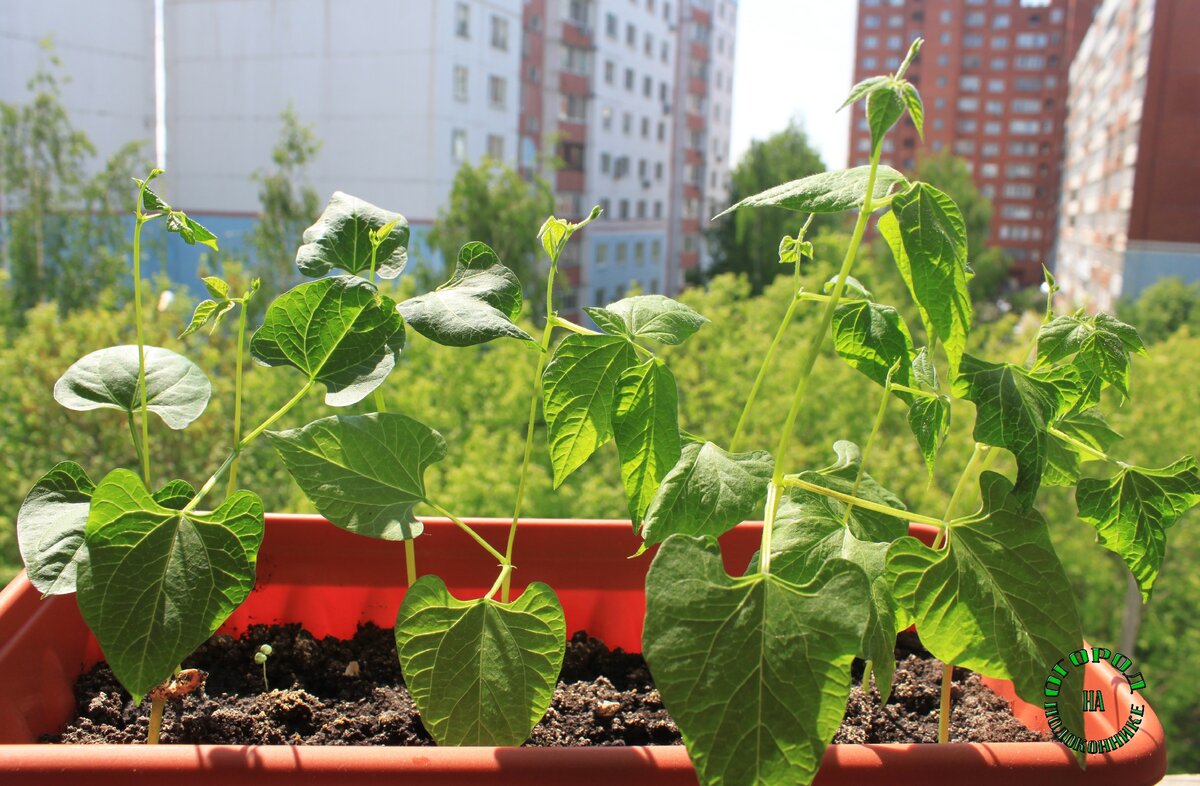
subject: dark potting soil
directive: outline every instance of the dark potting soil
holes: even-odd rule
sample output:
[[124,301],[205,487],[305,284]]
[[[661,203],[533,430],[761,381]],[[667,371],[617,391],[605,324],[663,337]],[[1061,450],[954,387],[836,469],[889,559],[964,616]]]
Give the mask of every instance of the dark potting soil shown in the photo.
[[[432,745],[400,675],[392,632],[373,625],[362,625],[351,640],[315,639],[298,625],[255,626],[239,639],[216,635],[182,665],[208,672],[205,688],[166,703],[161,738],[166,743],[235,744]],[[571,637],[552,705],[526,744],[538,746],[668,745],[681,743],[678,729],[666,711],[642,657],[612,649],[580,632]],[[902,633],[897,643],[897,670],[891,700],[881,707],[878,692],[864,693],[859,682],[863,664],[856,661],[849,708],[834,742],[936,742],[942,664],[924,652],[915,636]],[[42,739],[52,743],[144,743],[150,701],[137,708],[103,662],[81,676],[76,684],[77,715],[60,734]],[[956,668],[953,686],[954,711],[950,737],[956,741],[1037,741],[1045,738],[1021,725],[1010,713],[1007,703],[981,684],[979,676]],[[253,656],[264,642],[274,649],[266,665],[270,690],[264,690],[262,669]]]

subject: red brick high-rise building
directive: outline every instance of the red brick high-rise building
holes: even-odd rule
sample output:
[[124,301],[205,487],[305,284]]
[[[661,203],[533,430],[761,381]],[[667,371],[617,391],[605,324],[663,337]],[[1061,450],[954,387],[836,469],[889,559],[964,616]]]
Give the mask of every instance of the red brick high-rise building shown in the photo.
[[[906,75],[921,92],[925,108],[924,143],[907,117],[886,139],[881,161],[911,173],[922,156],[947,150],[967,160],[980,191],[993,202],[990,244],[1003,248],[1014,261],[1013,274],[1023,285],[1041,280],[1041,264],[1051,261],[1062,167],[1069,65],[1100,0],[859,0],[856,34],[855,81],[896,70],[913,38],[924,37],[923,50]],[[868,163],[870,135],[861,103],[856,107],[850,130],[849,165]]]

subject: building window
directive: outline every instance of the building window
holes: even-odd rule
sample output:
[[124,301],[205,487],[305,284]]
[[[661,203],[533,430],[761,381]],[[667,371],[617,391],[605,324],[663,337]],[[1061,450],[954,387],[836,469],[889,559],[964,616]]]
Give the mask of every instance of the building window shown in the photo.
[[988,114],[995,115],[1004,115],[1004,105],[1002,101],[998,100],[988,100],[985,105],[985,110]]
[[614,83],[615,65],[612,61],[606,61],[604,69],[604,79],[606,83],[610,85]]
[[[617,242],[615,245],[615,260],[617,264],[624,264],[627,262],[628,252],[628,247],[626,243],[622,242]],[[627,214],[627,202],[625,202],[626,212]],[[627,215],[622,217],[627,219]]]
[[637,35],[635,26],[632,24],[627,24],[626,31],[626,42],[629,47],[636,47],[636,43]]
[[[629,201],[626,199],[621,199],[618,204],[618,218],[621,220],[628,220],[629,214]],[[622,244],[617,244],[616,249],[616,258],[618,262],[623,262],[624,253]]]
[[981,85],[981,80],[979,76],[971,75],[965,75],[960,77],[960,89],[965,92],[979,92]]
[[566,46],[563,53],[564,61],[564,70],[576,74],[586,76],[590,73],[590,60],[588,51],[578,47]]
[[662,218],[663,208],[662,202],[659,200],[654,201],[654,219],[659,220]]
[[606,174],[610,173],[611,169],[611,155],[605,151],[600,154],[600,169],[601,173]]
[[1003,93],[1005,90],[1005,80],[996,78],[988,80],[987,88],[989,93]]
[[[651,261],[656,263],[660,261],[661,257],[661,251],[662,247],[661,240],[657,239],[653,239],[650,243],[650,257]],[[656,215],[661,213],[661,203],[656,203]]]
[[878,63],[876,57],[864,57],[862,61],[862,67],[867,70],[873,70],[877,68]]
[[1032,199],[1035,195],[1035,190],[1033,185],[1025,183],[1009,183],[1004,186],[1003,193],[1005,197],[1016,199]]
[[1011,163],[1006,165],[1005,172],[1006,176],[1010,178],[1034,177],[1034,165],[1029,163]]
[[469,74],[467,66],[455,65],[453,74],[454,92],[454,96],[456,100],[466,102],[469,98]]
[[868,29],[876,29],[880,27],[880,18],[878,15],[870,14],[864,17],[864,27]]
[[978,48],[983,46],[983,36],[979,34],[969,34],[964,36],[963,42],[965,47],[970,48]]
[[1043,70],[1045,67],[1045,58],[1037,55],[1021,55],[1014,58],[1014,67],[1019,70]]
[[638,240],[634,244],[634,262],[638,265],[643,265],[645,261],[645,250],[643,241]]
[[629,91],[633,91],[635,86],[635,74],[632,68],[627,68],[625,71],[625,88]]
[[868,49],[874,49],[878,47],[878,37],[874,35],[868,35],[863,38],[863,48]]
[[608,37],[615,39],[619,36],[618,27],[619,27],[617,17],[611,13],[606,14],[606,33]]
[[1036,120],[1029,120],[1015,119],[1010,121],[1010,132],[1017,135],[1034,135],[1040,132],[1041,124]]
[[455,17],[455,28],[456,36],[465,39],[469,39],[470,6],[464,2],[460,2],[456,4]]
[[597,243],[594,248],[595,263],[600,266],[605,265],[608,260],[608,245],[603,243]]
[[992,25],[993,29],[1005,29],[1009,28],[1011,21],[1011,17],[1007,14],[998,14],[993,18]]
[[641,120],[641,134],[642,138],[647,139],[649,138],[650,121],[648,117],[643,117]]
[[1042,111],[1042,103],[1036,99],[1031,99],[1019,98],[1011,100],[1011,111],[1015,113],[1028,114],[1036,114]]
[[494,15],[491,18],[491,43],[492,47],[500,50],[507,51],[508,47],[508,36],[509,24],[507,19]]
[[460,164],[466,161],[467,157],[467,134],[465,130],[461,129],[453,129],[451,135],[451,158],[453,163]]
[[506,81],[503,77],[493,76],[489,76],[489,89],[488,93],[490,106],[495,109],[504,109],[506,105],[506,91],[507,93]]
[[643,41],[643,51],[645,56],[653,58],[653,36],[649,33],[645,33]]
[[1002,217],[1007,219],[1022,220],[1031,220],[1033,216],[1033,212],[1032,207],[1025,205],[1019,205],[1007,204],[1002,206],[1001,211]]
[[602,126],[605,131],[612,131],[612,123],[613,111],[611,107],[605,106],[602,111]]
[[[1017,91],[1024,92],[1038,92],[1042,90],[1042,80],[1038,77],[1020,77],[1015,80],[1014,84]],[[1051,87],[1048,82],[1046,87]]]
[[624,112],[622,118],[622,131],[626,136],[632,133],[632,115],[628,112]]
[[572,122],[586,122],[587,99],[583,96],[571,95],[562,95],[560,98],[560,118]]
[[663,177],[663,173],[664,171],[662,162],[657,162],[655,165],[655,180],[661,181]]
[[643,79],[643,96],[646,98],[651,98],[653,94],[653,78],[647,75]]
[[902,40],[900,35],[890,35],[887,39],[887,47],[891,49],[898,49],[902,47]]
[[999,157],[999,145],[996,143],[985,143],[981,149],[981,155],[985,158]]
[[1016,37],[1016,47],[1024,49],[1043,49],[1047,47],[1049,43],[1049,38],[1047,34],[1043,33],[1018,33]]
[[504,136],[497,134],[489,134],[487,138],[487,152],[488,156],[498,161],[504,160]]
[[1007,69],[1008,62],[1006,58],[1002,57],[995,58],[992,58],[990,62],[990,68],[994,71],[1002,71]]
[[986,16],[984,12],[978,11],[974,11],[966,14],[964,21],[967,27],[980,27],[984,25],[986,20]]
[[999,121],[990,121],[985,124],[984,131],[986,135],[994,136],[1002,134],[1002,123]]
[[979,108],[979,98],[972,96],[967,96],[959,99],[957,103],[958,110],[964,112],[976,112]]
[[993,178],[997,177],[999,173],[999,169],[997,163],[984,163],[980,169],[981,176],[987,178]]
[[608,305],[605,297],[606,293],[604,288],[597,288],[595,291],[594,300],[594,304],[598,306]]

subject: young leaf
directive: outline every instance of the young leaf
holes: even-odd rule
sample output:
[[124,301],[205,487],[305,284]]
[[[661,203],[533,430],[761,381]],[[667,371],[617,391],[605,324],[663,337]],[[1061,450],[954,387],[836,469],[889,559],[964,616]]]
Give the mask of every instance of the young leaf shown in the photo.
[[193,314],[191,321],[185,330],[177,338],[183,339],[211,322],[213,331],[218,326],[221,318],[233,308],[235,304],[231,301],[225,300],[219,303],[209,299],[205,299],[198,304]]
[[887,132],[903,115],[906,107],[906,103],[898,86],[889,85],[885,88],[880,88],[868,93],[866,101],[866,112],[868,123],[871,133],[873,149],[879,146]]
[[839,111],[855,103],[883,86],[891,80],[886,76],[874,76],[863,80],[853,86],[848,96],[838,110]]
[[395,625],[396,647],[404,680],[420,712],[422,724],[439,745],[520,746],[550,706],[563,660],[566,625],[563,610],[551,587],[539,582],[531,583],[517,599],[508,605],[487,598],[462,602],[451,595],[440,577],[424,575],[406,592]]
[[[755,207],[774,206],[807,213],[836,213],[860,208],[864,199],[869,172],[868,165],[850,169],[816,174],[780,185],[744,199],[715,216],[713,220],[743,207]],[[890,167],[881,165],[877,170],[873,199],[879,199],[887,195],[894,185],[908,182],[901,173]]]
[[932,479],[938,450],[949,429],[951,420],[951,409],[949,396],[939,394],[934,397],[913,396],[907,418],[908,423],[921,451],[930,479]]
[[646,580],[647,607],[642,646],[665,705],[680,729],[700,783],[709,786],[792,786],[812,781],[827,746],[841,723],[850,687],[850,665],[859,648],[867,622],[870,591],[861,569],[837,559],[811,583],[800,587],[771,574],[732,578],[725,572],[719,547],[707,539],[676,536],[665,542],[654,559]]
[[1011,451],[1015,455],[1018,471],[1014,496],[1027,507],[1033,504],[1045,467],[1049,439],[1047,428],[1057,411],[1059,401],[1056,386],[1032,376],[1024,367],[1008,364],[993,364],[964,354],[960,376],[955,383],[956,395],[976,403],[977,413],[973,434],[976,441]]
[[556,261],[574,229],[570,222],[551,216],[546,219],[537,236],[542,242],[543,247],[550,259]]
[[256,558],[263,532],[263,513],[260,498],[246,490],[233,494],[213,513],[184,515],[157,502],[135,473],[120,468],[109,473],[94,490],[86,531],[87,558],[78,567],[77,598],[82,616],[97,639],[114,674],[136,701],[171,675],[180,662],[211,635],[243,601],[254,587]]
[[[54,399],[68,410],[83,411],[104,408],[137,413],[141,406],[138,347],[134,344],[100,349],[88,354],[70,366],[55,384]],[[203,372],[188,359],[170,350],[153,346],[145,346],[146,385],[148,410],[158,415],[168,427],[178,431],[185,428],[204,412],[211,394],[211,384]]]
[[[1053,548],[1046,522],[1013,493],[1011,482],[996,473],[986,472],[980,479],[983,507],[979,515],[952,527],[947,547],[936,551],[907,536],[893,544],[887,561],[897,599],[914,619],[923,643],[937,659],[995,677],[1013,680],[1018,696],[1032,703],[1045,701],[1041,693],[1050,666],[1082,645],[1082,631],[1069,580]],[[1059,709],[1069,728],[1082,729],[1082,707],[1075,693],[1076,701],[1062,702]]]
[[297,429],[265,432],[289,472],[316,509],[335,525],[358,534],[390,540],[408,540],[420,535],[424,526],[413,517],[413,508],[427,497],[423,474],[427,467],[445,457],[447,448],[442,435],[410,417],[392,413],[374,413],[365,415],[325,417]]
[[336,268],[351,274],[360,275],[370,270],[372,257],[371,233],[388,225],[393,227],[375,251],[376,273],[381,279],[395,279],[403,270],[407,261],[407,247],[409,240],[409,224],[402,215],[382,209],[361,199],[339,191],[334,193],[319,219],[303,233],[303,243],[297,251],[296,265],[303,274],[315,278],[325,276]]
[[512,322],[520,314],[522,303],[521,286],[515,274],[501,263],[493,250],[483,243],[471,242],[460,249],[454,274],[449,280],[432,292],[403,301],[397,307],[400,313],[413,328],[429,339],[446,346],[470,346],[505,337],[529,341],[534,339]]
[[219,301],[229,299],[230,285],[222,279],[214,276],[209,276],[201,279],[210,295],[215,299]]
[[785,235],[780,242],[778,252],[780,264],[801,264],[805,258],[812,259],[814,252],[812,243],[799,237],[793,237]]
[[327,388],[326,403],[331,406],[346,406],[356,403],[378,387],[394,367],[405,340],[404,323],[392,300],[379,294],[375,287],[365,280],[349,276],[336,276],[302,284],[278,297],[268,308],[262,325],[255,333],[250,343],[251,354],[259,362],[268,366],[290,365],[300,370],[309,380],[324,384]]
[[545,370],[542,381],[545,412],[555,489],[613,436],[613,421],[617,383],[621,375],[637,361],[632,345],[623,338],[614,336],[571,334],[562,340]]
[[142,198],[143,210],[153,213],[160,212],[166,214],[166,224],[168,231],[177,234],[189,245],[194,245],[198,242],[209,247],[215,251],[219,250],[217,239],[214,234],[198,222],[188,216],[182,211],[175,210],[150,188],[143,185],[145,181],[134,179],[142,190]]
[[679,460],[664,477],[645,514],[641,535],[648,546],[661,542],[672,534],[717,536],[757,513],[765,497],[774,466],[771,455],[765,451],[731,454],[711,442],[692,442],[683,446]]
[[1166,542],[1166,530],[1188,510],[1200,501],[1200,480],[1195,459],[1187,456],[1166,467],[1155,469],[1127,466],[1110,479],[1083,479],[1078,482],[1076,497],[1080,518],[1097,529],[1100,544],[1121,557],[1137,580],[1144,602],[1148,602],[1163,561]]
[[[899,363],[897,370],[891,374],[891,382],[911,387],[911,359],[914,353],[913,341],[904,320],[894,308],[867,301],[840,304],[835,311],[833,321],[833,334],[836,351],[848,364],[882,386],[887,382],[891,369]],[[911,400],[911,394],[897,393],[907,402]]]
[[[1120,439],[1121,435],[1109,427],[1097,409],[1093,408],[1082,412],[1072,412],[1053,421],[1052,426],[1078,442],[1082,443],[1101,453],[1105,452]],[[1047,459],[1042,482],[1054,486],[1074,486],[1080,478],[1080,464],[1084,461],[1094,460],[1094,454],[1083,451],[1051,432],[1047,445]]]
[[916,87],[912,83],[905,81],[901,89],[901,96],[920,138],[923,140],[923,103]]
[[681,453],[678,423],[678,403],[675,379],[665,364],[657,358],[652,358],[643,363],[628,369],[622,374],[618,382],[614,426],[615,438],[621,462],[621,472],[633,526],[637,529],[664,476],[679,460]]
[[29,581],[45,596],[75,593],[77,566],[86,557],[84,534],[88,512],[95,486],[81,466],[74,462],[60,462],[36,482],[25,498],[16,517],[18,543]]
[[686,305],[662,295],[650,294],[622,299],[603,308],[585,307],[585,311],[603,329],[610,334],[627,336],[630,340],[649,339],[671,345],[680,344],[710,321]]
[[967,242],[965,224],[959,209],[948,196],[925,183],[915,183],[906,191],[895,196],[891,212],[880,217],[877,227],[891,249],[898,267],[917,305],[931,343],[937,340],[943,344],[950,363],[950,379],[956,378],[972,320],[972,308],[967,285]]
[[[853,276],[847,276],[845,281],[844,292],[846,295],[863,299],[870,300],[872,296],[870,292],[863,283]],[[838,277],[835,275],[825,282],[823,289],[824,294],[829,294],[834,291]]]
[[1135,329],[1111,316],[1102,313],[1089,317],[1078,315],[1057,317],[1041,327],[1037,339],[1038,364],[1054,363],[1076,354],[1075,362],[1084,377],[1097,377],[1116,388],[1124,396],[1128,397],[1128,382],[1131,351],[1146,355],[1145,348]]

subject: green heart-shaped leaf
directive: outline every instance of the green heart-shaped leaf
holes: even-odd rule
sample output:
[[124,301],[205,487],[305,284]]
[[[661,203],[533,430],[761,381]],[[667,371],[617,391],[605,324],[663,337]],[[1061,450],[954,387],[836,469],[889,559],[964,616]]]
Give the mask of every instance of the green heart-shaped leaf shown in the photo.
[[[978,515],[951,527],[947,548],[935,551],[913,538],[903,538],[892,545],[888,558],[896,599],[914,619],[923,643],[936,658],[997,678],[1012,679],[1019,697],[1039,705],[1044,701],[1042,690],[1051,665],[1082,646],[1082,630],[1069,581],[1053,547],[1045,520],[1015,495],[1011,482],[996,473],[984,472],[980,482],[984,507]],[[1063,702],[1060,711],[1068,728],[1083,729],[1081,702]]]
[[336,525],[355,533],[391,540],[407,540],[420,535],[424,526],[413,517],[413,508],[425,500],[426,492],[423,474],[427,467],[445,457],[447,449],[445,441],[438,432],[407,416],[390,413],[373,413],[359,416],[332,416],[313,421],[302,428],[266,433],[291,475],[320,513]]
[[75,593],[77,566],[85,558],[84,535],[90,505],[95,486],[81,466],[74,462],[60,462],[36,482],[24,499],[17,516],[18,543],[29,581],[44,595]]
[[870,592],[861,568],[836,559],[810,584],[799,587],[774,575],[757,574],[737,579],[726,574],[718,546],[704,539],[676,536],[667,540],[656,555],[646,579],[647,610],[643,635],[643,650],[665,705],[678,725],[701,784],[716,786],[792,786],[810,783],[843,716],[850,688],[850,667],[867,623]]
[[693,442],[683,446],[678,462],[665,475],[645,514],[641,535],[648,546],[661,542],[673,534],[717,536],[758,512],[765,498],[774,467],[772,457],[766,451],[732,454],[711,442],[699,443]]
[[681,453],[678,423],[678,400],[675,379],[664,363],[655,357],[639,365],[627,369],[618,380],[614,432],[621,463],[621,472],[633,526],[637,529],[663,478],[679,459]]
[[680,344],[710,321],[689,307],[662,295],[652,294],[625,298],[602,308],[585,306],[585,312],[608,334],[625,336],[632,340],[649,339],[672,345]]
[[522,303],[521,286],[515,274],[501,263],[494,251],[483,243],[472,242],[463,246],[459,253],[454,276],[435,291],[403,301],[396,307],[409,325],[431,340],[446,346],[471,346],[504,337],[533,341],[531,337],[512,322],[520,314]]
[[392,279],[400,275],[406,265],[410,226],[404,216],[380,208],[364,200],[339,191],[334,193],[319,219],[303,233],[303,243],[297,251],[296,264],[302,273],[317,279],[337,268],[357,276],[370,270],[372,258],[371,233],[391,225],[391,229],[382,240],[375,254],[377,275],[383,279]]
[[1137,580],[1144,602],[1148,602],[1163,561],[1166,544],[1166,530],[1188,510],[1200,501],[1200,477],[1194,457],[1187,456],[1166,467],[1157,469],[1125,467],[1110,479],[1083,479],[1077,484],[1076,499],[1080,518],[1097,529],[1100,544],[1121,557]]
[[1059,403],[1057,388],[1052,384],[1037,378],[1021,366],[986,362],[965,354],[962,361],[961,376],[955,381],[955,390],[959,396],[975,403],[977,412],[973,435],[978,442],[1007,449],[1015,455],[1018,469],[1015,494],[1027,507],[1032,505],[1041,481],[1047,457],[1048,427],[1057,410]]
[[278,297],[268,308],[262,325],[255,333],[250,343],[251,354],[260,363],[270,366],[288,365],[299,369],[311,381],[324,384],[328,390],[324,401],[331,406],[346,406],[356,403],[378,387],[394,367],[405,339],[404,324],[392,300],[382,295],[368,281],[350,276],[336,276],[302,284]]
[[[743,207],[775,206],[806,213],[836,213],[860,208],[864,200],[870,167],[862,166],[840,171],[819,173],[780,185],[744,199],[713,217],[718,218]],[[885,165],[880,165],[877,170],[873,198],[877,200],[886,196],[895,185],[908,182],[901,173]]]
[[1124,396],[1128,396],[1128,383],[1131,352],[1146,354],[1146,349],[1134,328],[1109,315],[1101,313],[1093,316],[1074,315],[1057,317],[1041,327],[1037,339],[1038,364],[1054,363],[1074,355],[1076,364],[1085,377],[1096,377],[1113,386]]
[[397,618],[395,633],[397,651],[404,680],[420,712],[422,724],[439,745],[520,746],[550,706],[564,656],[566,625],[563,610],[551,587],[535,581],[510,605],[487,599],[464,601],[453,598],[440,578],[426,574],[407,590]]
[[637,362],[633,346],[624,338],[605,335],[570,334],[560,342],[544,372],[542,383],[550,452],[556,488],[600,447],[612,438],[617,383],[623,373]]
[[[911,360],[914,354],[913,342],[905,321],[894,308],[866,301],[840,304],[835,311],[832,325],[836,352],[851,366],[881,386],[886,383],[891,372],[891,382],[911,387]],[[904,401],[911,402],[911,394],[897,393]],[[898,363],[897,370],[890,372]]]
[[247,491],[236,492],[212,513],[184,515],[157,502],[134,473],[120,468],[109,473],[95,488],[86,528],[87,559],[78,565],[77,598],[83,618],[95,635],[114,674],[136,700],[169,677],[181,661],[214,632],[246,598],[255,584],[255,564],[263,533],[263,512],[260,498]]
[[936,340],[944,346],[950,365],[950,379],[955,379],[971,325],[973,311],[967,284],[967,240],[965,222],[957,206],[946,194],[924,183],[914,183],[907,191],[897,194],[892,203],[892,211],[881,216],[878,222],[879,232],[888,244],[903,278],[918,308],[931,344]]
[[[99,350],[88,354],[70,366],[55,384],[53,397],[63,406],[76,412],[101,408],[116,409],[127,413],[140,411],[141,397],[138,383],[139,369],[138,346],[124,345]],[[183,429],[200,416],[206,407],[211,394],[211,384],[203,372],[185,357],[167,349],[151,346],[144,346],[148,410],[158,415],[168,427],[177,430]]]

